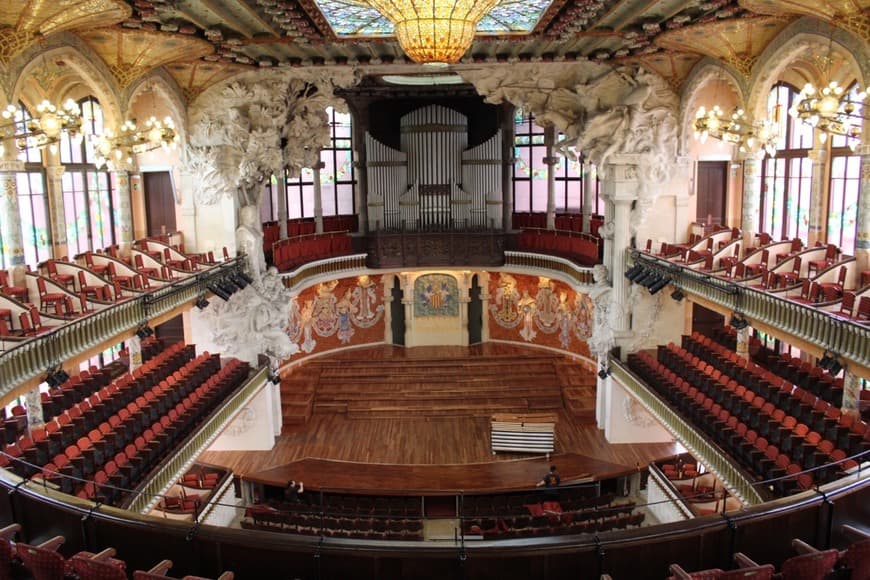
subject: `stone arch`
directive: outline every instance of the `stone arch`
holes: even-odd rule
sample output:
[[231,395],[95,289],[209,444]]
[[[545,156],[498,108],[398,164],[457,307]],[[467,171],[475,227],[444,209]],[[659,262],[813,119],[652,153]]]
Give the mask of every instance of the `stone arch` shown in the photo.
[[79,78],[79,82],[59,83],[55,94],[51,95],[55,100],[64,100],[71,90],[80,84],[86,86],[91,94],[99,101],[107,124],[119,124],[121,119],[120,96],[116,86],[109,72],[98,55],[76,37],[62,32],[45,45],[39,44],[32,46],[17,57],[15,64],[10,69],[10,73],[15,74],[15,81],[9,96],[11,100],[17,99],[28,81],[39,67],[48,61],[60,62]]
[[[830,46],[844,57],[844,62],[861,86],[866,86],[865,79],[870,78],[870,47],[848,31],[831,26],[827,23],[811,18],[803,18],[786,27],[762,53],[755,68],[750,84],[749,98],[746,104],[746,110],[756,119],[767,115],[766,107],[768,94],[775,83],[780,80],[784,72],[790,69],[800,69],[806,77],[818,76],[811,66],[801,65],[807,62],[805,58],[807,54],[826,54]],[[821,78],[807,78],[818,83]]]
[[182,143],[186,142],[188,117],[184,99],[181,91],[174,79],[163,69],[159,68],[131,84],[125,91],[125,100],[124,105],[125,111],[129,114],[137,100],[150,92],[156,93],[158,99],[168,110]]
[[693,133],[693,125],[695,113],[698,107],[698,95],[703,88],[712,82],[723,81],[733,92],[735,104],[744,107],[746,99],[746,92],[742,82],[742,76],[730,67],[719,61],[711,58],[703,58],[693,69],[687,78],[680,96],[680,150],[684,152],[688,150],[687,142]]

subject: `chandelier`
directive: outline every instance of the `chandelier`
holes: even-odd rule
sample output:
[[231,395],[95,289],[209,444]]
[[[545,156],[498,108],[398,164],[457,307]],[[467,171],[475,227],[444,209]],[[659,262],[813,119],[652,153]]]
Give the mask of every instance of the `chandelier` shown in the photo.
[[429,64],[446,64],[458,62],[472,44],[478,22],[497,4],[499,0],[365,0],[365,3],[376,9],[395,25],[395,32],[399,43],[409,58],[418,63]]
[[134,155],[154,150],[158,148],[173,149],[177,146],[179,138],[171,118],[167,117],[162,122],[152,116],[147,120],[143,129],[138,128],[135,121],[125,121],[118,130],[117,134],[110,129],[106,130],[103,135],[93,135],[93,141],[97,167],[107,166],[111,172],[127,168],[132,164]]
[[735,145],[741,153],[751,152],[762,157],[766,152],[770,157],[775,156],[779,140],[779,108],[775,109],[773,119],[766,119],[756,122],[751,122],[747,117],[744,110],[737,107],[727,118],[720,106],[716,105],[709,110],[702,106],[698,110],[695,116],[694,129],[694,138],[703,144],[710,137]]
[[802,89],[795,103],[789,110],[790,115],[817,129],[820,142],[825,143],[829,134],[844,136],[853,152],[860,142],[863,122],[868,118],[864,112],[864,102],[867,96],[867,91],[847,91],[834,80],[819,90],[809,82]]
[[33,148],[42,148],[46,146],[54,146],[61,138],[64,133],[80,142],[81,138],[82,117],[80,108],[74,100],[68,99],[61,108],[46,100],[38,105],[32,117],[26,117],[23,109],[10,104],[0,115],[9,122],[0,126],[0,143],[7,141],[13,141],[16,147],[21,151]]

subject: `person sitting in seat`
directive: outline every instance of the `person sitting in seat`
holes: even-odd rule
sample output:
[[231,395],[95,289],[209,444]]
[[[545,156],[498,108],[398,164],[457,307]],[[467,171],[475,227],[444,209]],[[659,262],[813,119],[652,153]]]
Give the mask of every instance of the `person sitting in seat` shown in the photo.
[[291,479],[288,483],[284,491],[285,500],[294,503],[298,503],[302,501],[301,495],[304,491],[304,485],[302,481],[297,482]]

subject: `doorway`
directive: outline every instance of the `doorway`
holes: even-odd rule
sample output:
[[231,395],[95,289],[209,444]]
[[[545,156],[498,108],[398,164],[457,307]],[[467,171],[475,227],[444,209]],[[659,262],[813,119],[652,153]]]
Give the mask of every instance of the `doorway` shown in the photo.
[[403,303],[403,293],[399,277],[395,275],[393,288],[391,290],[392,301],[390,305],[392,341],[392,345],[405,346],[405,306]]
[[479,285],[478,276],[475,274],[472,278],[471,286],[469,289],[468,318],[468,345],[478,344],[482,342],[483,308],[481,297],[481,290]]
[[726,204],[728,161],[700,161],[698,164],[696,221],[710,225],[726,225]]
[[177,231],[176,226],[175,198],[171,174],[168,170],[158,172],[147,172],[142,174],[148,236],[156,236]]

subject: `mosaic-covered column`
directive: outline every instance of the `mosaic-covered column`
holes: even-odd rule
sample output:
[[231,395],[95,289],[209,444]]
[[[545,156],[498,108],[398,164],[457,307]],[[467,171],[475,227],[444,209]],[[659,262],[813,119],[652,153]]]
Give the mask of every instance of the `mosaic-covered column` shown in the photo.
[[859,406],[861,387],[861,379],[853,373],[847,367],[844,374],[844,384],[843,397],[841,409],[842,413],[847,413],[859,417]]
[[322,189],[320,179],[320,170],[324,168],[325,164],[323,162],[319,162],[312,166],[313,176],[314,202],[314,214],[316,227],[315,231],[318,235],[323,233],[323,220],[322,197]]
[[62,178],[65,172],[65,168],[60,162],[58,152],[52,153],[49,147],[42,152],[46,159],[46,178],[47,196],[49,204],[49,212],[51,224],[52,256],[57,258],[68,254],[67,237]]
[[130,171],[125,169],[113,171],[117,197],[115,222],[118,247],[121,256],[128,256],[132,245],[133,235],[132,200],[130,182]]
[[749,349],[750,341],[750,337],[752,333],[752,326],[747,326],[737,331],[736,342],[736,347],[735,352],[740,356],[748,360],[750,357]]
[[857,151],[861,158],[860,174],[861,178],[860,189],[862,193],[859,199],[859,205],[857,213],[857,233],[855,253],[859,273],[870,270],[870,143],[865,142],[858,147]]
[[27,416],[27,427],[29,432],[36,428],[45,426],[41,395],[38,385],[28,391],[25,395],[25,405]]
[[819,240],[825,241],[826,235],[824,230],[825,222],[824,212],[827,205],[827,199],[824,194],[825,190],[824,184],[828,182],[828,155],[824,149],[816,149],[809,152],[808,156],[812,161],[812,173],[808,229],[809,229],[808,239],[804,241],[807,246],[812,246]]
[[17,151],[15,147],[9,146],[4,148],[4,153],[0,163],[0,235],[2,235],[3,250],[14,284],[17,277],[18,271],[23,271],[24,262],[23,239],[20,223],[19,205],[16,178],[18,173],[24,170],[23,162],[16,158]]
[[[287,224],[288,216],[288,212],[286,186],[280,185],[276,188],[278,191],[277,196],[277,218],[279,229],[279,239],[282,240],[287,239],[288,235]],[[285,180],[283,171],[276,175],[277,183],[282,184]]]
[[760,214],[762,161],[754,156],[747,155],[743,159],[743,183],[742,216],[741,228],[743,232],[743,247],[750,247],[754,245],[754,235],[759,232],[760,222]]

